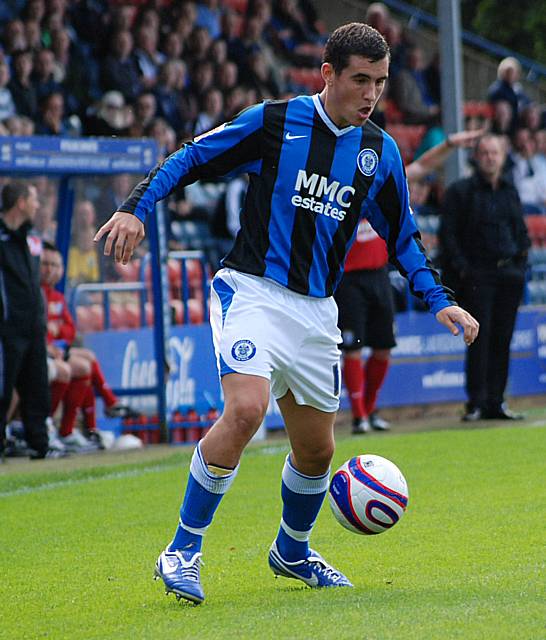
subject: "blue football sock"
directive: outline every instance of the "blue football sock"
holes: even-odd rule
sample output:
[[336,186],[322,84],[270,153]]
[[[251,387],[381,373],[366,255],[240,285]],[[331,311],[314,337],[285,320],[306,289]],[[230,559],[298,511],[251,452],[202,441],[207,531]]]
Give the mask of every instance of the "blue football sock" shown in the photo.
[[186,549],[197,551],[201,550],[203,536],[211,522],[215,512],[223,496],[231,485],[237,473],[238,467],[227,475],[219,476],[210,472],[202,456],[199,443],[194,451],[190,466],[190,472],[183,503],[180,510],[180,520],[174,537],[169,547],[170,551]]
[[301,474],[293,465],[289,456],[287,456],[282,475],[282,485],[281,494],[283,502],[283,510],[281,524],[276,541],[278,550],[283,558],[288,561],[296,561],[305,558],[309,555],[309,538],[313,527],[328,489],[329,481],[329,470],[323,475],[314,477]]

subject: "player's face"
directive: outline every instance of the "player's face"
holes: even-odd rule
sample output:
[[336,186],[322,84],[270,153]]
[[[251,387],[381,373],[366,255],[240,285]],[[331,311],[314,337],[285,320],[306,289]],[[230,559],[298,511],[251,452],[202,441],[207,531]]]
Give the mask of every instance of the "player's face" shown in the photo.
[[329,63],[324,63],[322,67],[322,73],[326,83],[326,87],[321,96],[328,114],[338,127],[342,128],[350,125],[355,126],[362,126],[370,116],[384,88],[388,75],[389,60],[387,56],[380,60],[374,62],[361,56],[351,55],[349,59],[349,65],[337,74]]

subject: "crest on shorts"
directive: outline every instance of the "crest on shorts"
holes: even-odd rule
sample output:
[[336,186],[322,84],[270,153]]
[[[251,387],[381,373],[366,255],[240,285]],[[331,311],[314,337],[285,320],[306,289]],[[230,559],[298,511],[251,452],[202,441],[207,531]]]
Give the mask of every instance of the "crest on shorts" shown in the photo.
[[235,342],[231,350],[232,357],[236,360],[242,362],[250,360],[256,353],[256,348],[253,342],[249,340],[246,339]]
[[377,153],[372,149],[368,148],[363,150],[358,154],[357,161],[357,165],[362,174],[368,177],[374,175],[377,169],[379,160]]

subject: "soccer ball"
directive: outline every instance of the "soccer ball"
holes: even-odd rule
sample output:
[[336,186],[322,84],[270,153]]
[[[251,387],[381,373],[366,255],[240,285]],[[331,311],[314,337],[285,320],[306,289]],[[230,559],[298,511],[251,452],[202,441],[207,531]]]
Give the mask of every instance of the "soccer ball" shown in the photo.
[[381,533],[394,526],[403,515],[408,503],[408,490],[406,480],[396,465],[390,461],[380,456],[367,454],[354,457],[343,464],[332,477],[329,490],[329,503],[335,517],[342,526],[355,533],[369,535]]

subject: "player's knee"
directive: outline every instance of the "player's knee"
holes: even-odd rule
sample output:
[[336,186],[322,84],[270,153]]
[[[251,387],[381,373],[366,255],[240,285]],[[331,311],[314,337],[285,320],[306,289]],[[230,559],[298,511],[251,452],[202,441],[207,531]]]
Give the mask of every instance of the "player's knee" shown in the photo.
[[239,397],[231,401],[230,405],[225,408],[224,414],[225,418],[234,424],[240,430],[253,433],[260,425],[264,419],[267,408],[267,402],[259,397]]
[[334,454],[335,446],[333,441],[328,441],[309,443],[294,452],[295,456],[302,469],[316,469],[315,473],[320,473],[329,467]]

